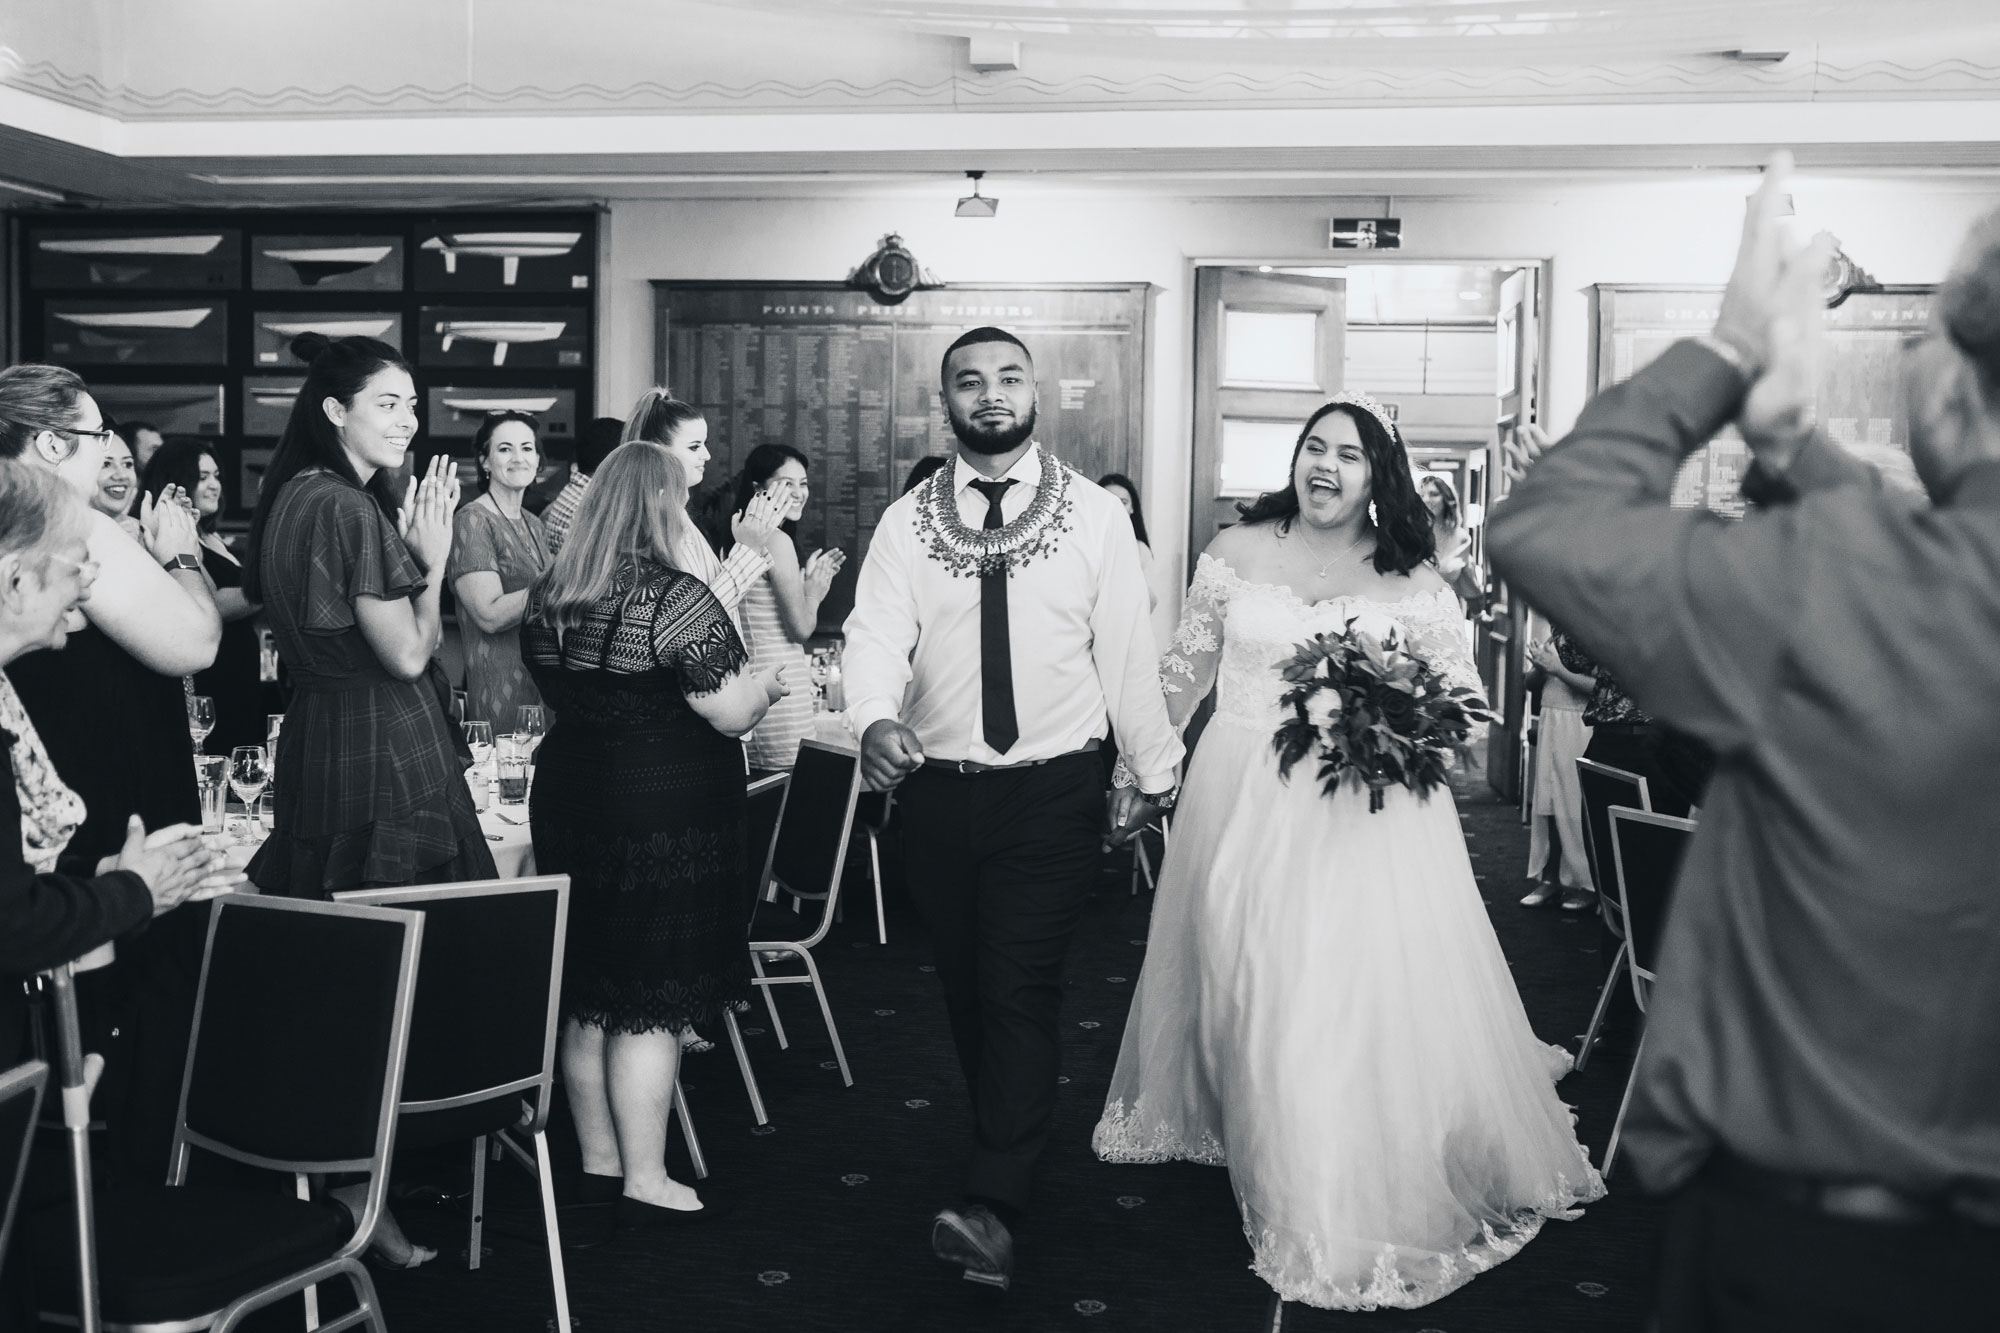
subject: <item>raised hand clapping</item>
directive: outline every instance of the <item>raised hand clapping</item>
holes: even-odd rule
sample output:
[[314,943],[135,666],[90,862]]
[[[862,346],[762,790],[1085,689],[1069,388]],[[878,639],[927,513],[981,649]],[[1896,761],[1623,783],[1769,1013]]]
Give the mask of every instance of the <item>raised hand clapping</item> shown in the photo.
[[449,456],[440,454],[433,458],[429,468],[420,478],[413,479],[398,519],[399,531],[426,572],[433,575],[440,573],[449,557],[453,534],[453,519],[460,495],[460,485],[455,464]]

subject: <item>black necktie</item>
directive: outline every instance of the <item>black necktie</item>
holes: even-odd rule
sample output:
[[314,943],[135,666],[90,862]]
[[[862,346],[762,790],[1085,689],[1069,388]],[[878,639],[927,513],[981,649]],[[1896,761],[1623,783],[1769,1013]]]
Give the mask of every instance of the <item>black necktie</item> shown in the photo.
[[[983,731],[986,742],[995,752],[1005,754],[1019,737],[1012,680],[1007,595],[1008,573],[1005,559],[994,559],[981,574],[981,665]],[[1013,480],[975,480],[969,483],[985,496],[988,507],[982,527],[988,532],[1003,528],[1002,499]]]

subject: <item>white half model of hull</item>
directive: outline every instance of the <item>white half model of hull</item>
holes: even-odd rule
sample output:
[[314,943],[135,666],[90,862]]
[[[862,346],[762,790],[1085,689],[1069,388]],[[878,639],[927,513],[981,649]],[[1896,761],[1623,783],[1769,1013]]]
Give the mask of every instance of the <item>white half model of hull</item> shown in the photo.
[[387,257],[393,247],[389,245],[265,249],[262,253],[269,258],[291,265],[302,284],[316,286],[321,280],[369,267]]
[[364,319],[289,321],[260,321],[261,326],[271,332],[287,338],[293,338],[308,332],[316,332],[332,339],[354,336],[376,338],[387,332],[395,322],[393,317]]
[[39,248],[52,253],[83,255],[118,255],[197,256],[209,254],[219,246],[223,238],[220,234],[114,238],[43,239],[38,242]]
[[478,232],[474,233],[455,233],[426,240],[420,248],[440,251],[447,273],[455,273],[458,256],[465,255],[501,258],[503,285],[516,285],[521,258],[554,258],[570,253],[581,239],[581,232]]
[[438,323],[436,329],[442,338],[440,350],[448,352],[456,339],[494,343],[493,364],[497,367],[504,364],[510,344],[550,341],[560,338],[566,328],[565,321],[546,321],[447,320]]
[[55,318],[89,329],[150,331],[169,330],[191,330],[204,322],[213,311],[209,306],[176,310],[151,311],[77,312],[51,311]]
[[558,400],[552,396],[507,398],[503,397],[468,398],[447,397],[442,400],[443,405],[456,413],[467,414],[483,414],[492,412],[513,411],[532,413],[541,413],[552,409]]

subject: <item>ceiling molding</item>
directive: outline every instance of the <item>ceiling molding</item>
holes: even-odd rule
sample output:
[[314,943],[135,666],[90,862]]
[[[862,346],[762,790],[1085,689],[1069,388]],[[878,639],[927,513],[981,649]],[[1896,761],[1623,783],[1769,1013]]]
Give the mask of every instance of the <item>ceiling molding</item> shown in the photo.
[[1968,100],[1989,98],[2000,83],[2000,66],[1954,56],[1917,64],[1873,58],[1846,65],[1825,57],[1760,64],[1708,57],[1617,64],[1360,67],[1165,71],[1153,69],[1065,74],[1056,60],[1054,72],[959,73],[931,81],[910,78],[722,81],[483,85],[475,81],[368,88],[350,82],[322,88],[302,86],[133,89],[0,46],[0,84],[79,110],[129,123],[194,119],[546,114],[772,112],[1098,111],[1107,109],[1353,107],[1378,105],[1385,97],[1409,106],[1667,103],[1698,101]]

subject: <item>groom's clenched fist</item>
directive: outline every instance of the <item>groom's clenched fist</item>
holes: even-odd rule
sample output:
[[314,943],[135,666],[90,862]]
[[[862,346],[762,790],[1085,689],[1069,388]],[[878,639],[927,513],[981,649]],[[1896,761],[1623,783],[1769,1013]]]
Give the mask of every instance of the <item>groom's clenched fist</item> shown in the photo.
[[862,770],[869,789],[878,791],[892,789],[925,761],[920,741],[911,729],[892,719],[882,719],[870,725],[861,740]]

